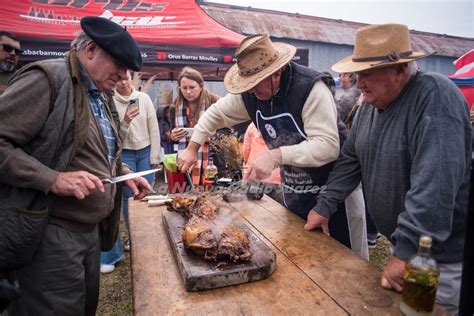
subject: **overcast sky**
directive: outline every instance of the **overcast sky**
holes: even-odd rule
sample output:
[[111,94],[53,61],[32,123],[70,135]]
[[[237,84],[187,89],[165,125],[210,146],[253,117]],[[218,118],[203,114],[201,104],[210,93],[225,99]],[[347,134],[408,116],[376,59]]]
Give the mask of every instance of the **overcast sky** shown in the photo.
[[474,38],[474,0],[404,0],[398,1],[388,0],[272,0],[212,0],[208,2],[225,3],[229,4],[296,13],[371,24],[376,23],[399,23],[406,24],[410,29],[429,32]]

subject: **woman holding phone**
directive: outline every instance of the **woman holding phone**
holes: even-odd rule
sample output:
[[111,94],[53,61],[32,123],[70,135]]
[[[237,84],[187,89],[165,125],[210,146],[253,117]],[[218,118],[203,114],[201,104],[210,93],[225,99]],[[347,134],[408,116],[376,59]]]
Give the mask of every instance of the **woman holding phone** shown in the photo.
[[[126,79],[118,81],[115,88],[115,93],[113,97],[120,119],[120,136],[123,143],[122,160],[125,163],[135,172],[151,169],[159,166],[160,158],[160,134],[155,109],[149,96],[145,93],[138,91],[133,87],[130,72],[128,70]],[[113,271],[117,262],[123,260],[123,254],[118,237],[116,244],[112,250],[108,252],[102,252],[101,261],[101,272],[105,273],[109,273]],[[123,187],[122,206],[125,223],[128,230],[128,199],[133,195],[127,187]],[[144,176],[152,187],[154,183],[154,174]],[[127,240],[124,246],[125,250],[130,250],[130,240]]]
[[[178,143],[178,157],[186,149],[191,133],[189,128],[193,128],[199,119],[209,107],[219,99],[219,96],[215,95],[205,88],[204,84],[204,80],[200,72],[190,67],[184,67],[181,72],[178,78],[178,95],[173,104],[170,110],[170,115],[171,127],[170,138],[173,142]],[[192,178],[194,186],[202,184],[202,180],[205,169],[207,165],[208,155],[208,147],[206,143],[200,148],[198,156],[199,158],[197,165],[192,171]]]

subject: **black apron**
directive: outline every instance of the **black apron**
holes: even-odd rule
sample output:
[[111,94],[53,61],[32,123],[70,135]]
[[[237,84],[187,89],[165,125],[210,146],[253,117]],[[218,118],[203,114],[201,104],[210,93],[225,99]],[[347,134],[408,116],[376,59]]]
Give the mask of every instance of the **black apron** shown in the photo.
[[[322,186],[324,186],[333,167],[334,163],[330,163],[317,168],[311,167],[305,168],[288,165],[282,165],[280,168],[281,179],[282,199],[285,206],[290,210],[302,218],[306,220],[309,212],[316,205],[316,198],[320,191]],[[271,149],[298,144],[307,139],[306,133],[300,129],[292,115],[288,111],[288,106],[285,96],[282,99],[284,109],[283,113],[268,117],[265,117],[259,109],[256,113],[256,125],[267,145]],[[346,211],[343,203],[338,206],[338,211],[330,218],[329,225],[331,236],[351,249],[349,229]]]

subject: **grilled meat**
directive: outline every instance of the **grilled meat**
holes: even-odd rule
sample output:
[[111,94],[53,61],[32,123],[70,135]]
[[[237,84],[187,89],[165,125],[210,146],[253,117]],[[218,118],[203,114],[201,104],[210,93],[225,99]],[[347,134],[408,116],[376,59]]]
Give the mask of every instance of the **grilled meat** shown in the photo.
[[218,212],[218,208],[215,204],[208,200],[203,197],[198,197],[193,205],[189,209],[189,214],[186,215],[189,217],[196,216],[200,217],[204,219],[213,219],[217,217]]
[[207,260],[216,260],[216,253],[218,244],[215,238],[211,227],[208,221],[196,216],[192,216],[189,220],[185,226],[182,236],[183,243],[186,248],[190,249],[198,254],[203,256]]
[[180,213],[184,213],[185,215],[189,217],[188,215],[190,211],[189,211],[196,201],[197,197],[195,196],[177,196],[170,202],[165,202],[165,203],[170,211],[175,211]]
[[252,256],[252,252],[250,246],[250,242],[249,237],[246,231],[240,228],[230,225],[225,227],[222,233],[221,238],[218,245],[217,252],[217,257],[223,259],[229,259],[234,262],[243,261],[249,261]]
[[217,217],[218,211],[218,207],[213,203],[202,196],[187,196],[189,197],[178,196],[171,201],[166,203],[170,211],[175,211],[181,213],[183,213],[186,217],[190,218],[194,216],[200,217],[204,219],[213,219]]
[[233,262],[244,261],[249,261],[252,256],[249,237],[246,231],[237,227],[229,225],[223,228],[219,222],[219,209],[213,202],[208,200],[203,196],[178,196],[171,202],[166,204],[171,211],[183,213],[189,219],[184,228],[182,235],[182,240],[185,247],[207,260],[229,260]]

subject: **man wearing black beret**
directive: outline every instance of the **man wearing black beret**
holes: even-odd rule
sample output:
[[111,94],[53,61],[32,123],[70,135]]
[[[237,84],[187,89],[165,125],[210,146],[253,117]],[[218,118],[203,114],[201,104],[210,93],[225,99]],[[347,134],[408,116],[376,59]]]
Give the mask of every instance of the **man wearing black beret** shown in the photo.
[[[16,215],[6,219],[13,222],[20,216],[24,222],[45,222],[35,229],[17,225],[4,226],[0,220],[0,251],[7,249],[0,261],[0,280],[2,275],[12,284],[16,274],[21,294],[20,298],[10,304],[8,310],[11,315],[94,315],[97,307],[99,287],[100,250],[108,250],[113,246],[117,232],[121,203],[121,187],[115,184],[103,183],[103,179],[130,172],[120,161],[121,144],[116,123],[113,119],[109,97],[117,81],[126,78],[127,69],[140,70],[142,63],[139,48],[129,33],[114,22],[98,17],[85,17],[80,21],[83,32],[74,39],[65,58],[48,60],[28,65],[18,71],[0,99],[0,212],[7,211]],[[143,177],[124,181],[138,199],[142,197],[152,189]],[[4,258],[18,258],[19,253],[27,259],[9,261]],[[35,245],[25,252],[25,245]]]

